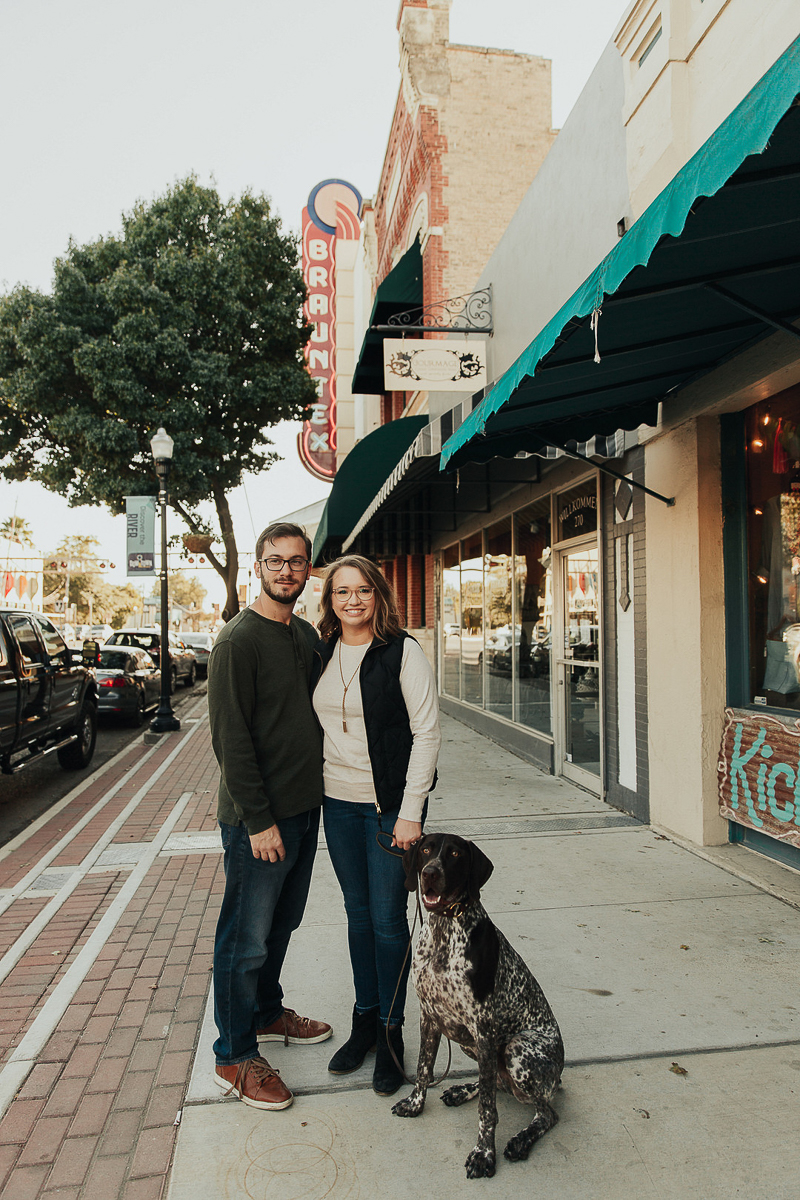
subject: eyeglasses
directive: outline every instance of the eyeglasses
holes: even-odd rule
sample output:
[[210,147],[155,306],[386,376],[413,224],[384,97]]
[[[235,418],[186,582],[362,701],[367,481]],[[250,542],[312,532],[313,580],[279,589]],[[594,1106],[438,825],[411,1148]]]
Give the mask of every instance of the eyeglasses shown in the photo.
[[299,556],[295,556],[289,559],[284,559],[277,555],[273,555],[259,560],[258,561],[266,565],[267,569],[272,572],[277,572],[281,570],[285,564],[289,566],[292,572],[298,573],[307,567],[309,560]]
[[369,599],[373,594],[375,589],[370,586],[362,586],[352,589],[341,587],[333,589],[332,594],[336,599],[341,601],[348,599],[352,594],[361,599]]

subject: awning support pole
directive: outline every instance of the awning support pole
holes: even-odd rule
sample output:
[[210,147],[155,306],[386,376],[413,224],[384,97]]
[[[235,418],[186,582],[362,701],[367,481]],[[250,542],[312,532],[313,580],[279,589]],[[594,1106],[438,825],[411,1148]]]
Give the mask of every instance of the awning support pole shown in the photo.
[[630,477],[622,475],[601,463],[594,462],[591,458],[571,450],[548,439],[540,438],[542,442],[560,451],[567,456],[587,463],[603,473],[618,480],[623,481],[671,507],[676,505],[675,497],[667,497],[648,488]]
[[800,338],[800,328],[781,318],[770,314],[749,302],[742,299],[718,284],[710,282],[705,285],[707,289],[711,291],[732,305],[767,324],[779,330]]

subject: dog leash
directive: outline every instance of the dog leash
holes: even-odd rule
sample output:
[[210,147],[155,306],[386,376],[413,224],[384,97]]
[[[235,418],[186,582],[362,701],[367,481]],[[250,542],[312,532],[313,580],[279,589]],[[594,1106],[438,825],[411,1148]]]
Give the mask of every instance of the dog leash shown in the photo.
[[[423,918],[421,902],[421,895],[419,875],[417,875],[417,881],[415,890],[416,910],[406,950],[387,1018],[385,1027],[387,1044],[394,1063],[406,1082],[412,1086],[416,1085],[416,1079],[410,1079],[398,1058],[392,1045],[389,1034],[391,1016],[400,986],[402,978],[411,949],[418,919],[421,926]],[[376,834],[376,842],[383,851],[394,857],[403,857],[405,852],[401,851],[396,852],[390,847],[384,846],[380,840],[380,836],[390,837],[389,833],[381,828],[380,813],[379,811],[379,830]],[[434,1087],[438,1086],[449,1076],[452,1060],[452,1041],[447,1037],[448,1047],[448,1061],[444,1072],[438,1080],[432,1080],[429,1086]]]

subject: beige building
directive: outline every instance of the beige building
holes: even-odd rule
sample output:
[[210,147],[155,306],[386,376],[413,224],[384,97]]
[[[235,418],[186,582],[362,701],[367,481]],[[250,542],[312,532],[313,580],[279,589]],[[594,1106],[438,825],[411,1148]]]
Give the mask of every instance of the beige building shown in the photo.
[[630,4],[581,96],[475,283],[492,289],[494,333],[488,345],[490,387],[441,412],[429,400],[430,421],[356,520],[343,548],[365,551],[407,545],[432,559],[436,654],[443,708],[545,766],[676,837],[704,846],[731,840],[800,868],[800,330],[800,224],[800,8],[787,0],[638,0]]

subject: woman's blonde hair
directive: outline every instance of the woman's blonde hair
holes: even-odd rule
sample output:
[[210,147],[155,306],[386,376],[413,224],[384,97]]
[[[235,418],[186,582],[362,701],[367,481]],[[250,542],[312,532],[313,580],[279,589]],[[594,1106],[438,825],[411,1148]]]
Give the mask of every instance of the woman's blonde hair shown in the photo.
[[334,578],[339,569],[350,567],[357,570],[375,591],[375,608],[373,618],[373,635],[383,641],[396,636],[402,631],[402,627],[395,592],[378,566],[360,555],[347,555],[339,558],[329,565],[324,580],[320,604],[321,615],[318,628],[322,638],[327,641],[341,635],[341,625],[333,610],[332,597]]

